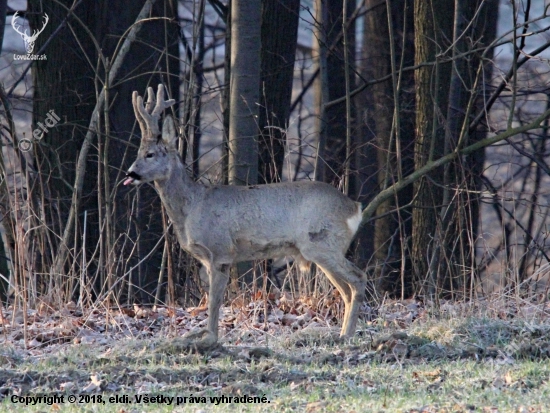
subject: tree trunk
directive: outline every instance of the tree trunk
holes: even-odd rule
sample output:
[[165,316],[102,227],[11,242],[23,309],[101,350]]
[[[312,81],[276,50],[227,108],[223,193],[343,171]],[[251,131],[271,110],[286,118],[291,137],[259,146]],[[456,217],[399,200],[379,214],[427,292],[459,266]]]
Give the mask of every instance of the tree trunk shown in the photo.
[[[445,135],[443,126],[439,121],[442,112],[446,114],[448,86],[450,81],[451,67],[448,63],[418,68],[415,75],[416,87],[416,130],[415,153],[415,169],[422,167],[430,160],[440,158],[444,153],[444,141]],[[428,272],[428,260],[435,246],[434,239],[437,223],[437,213],[442,202],[443,168],[439,168],[415,183],[414,190],[416,197],[413,213],[412,262],[417,292],[429,284],[431,293],[436,285]],[[445,48],[444,40],[452,38],[453,0],[444,0],[435,4],[431,0],[414,2],[415,48],[415,64],[435,61],[437,53]]]
[[325,158],[327,135],[327,124],[326,111],[324,105],[330,100],[328,86],[328,79],[327,56],[328,55],[326,29],[327,15],[327,0],[315,0],[315,20],[314,37],[312,49],[312,53],[314,57],[314,62],[319,70],[319,74],[314,83],[314,94],[315,126],[315,130],[317,137],[317,150],[315,162],[314,179],[318,181],[323,181],[325,176],[326,162]]
[[[249,185],[258,183],[258,145],[257,141],[258,131],[258,112],[260,77],[261,25],[261,0],[231,0],[231,56],[229,110],[229,127],[228,148],[229,152],[228,167],[228,179],[230,185]],[[250,274],[251,264],[246,262],[237,264],[236,274],[233,270],[231,290],[237,289],[236,278],[246,273]],[[244,280],[245,284],[250,284],[252,277],[248,276]]]
[[[412,167],[412,155],[411,144],[414,138],[413,125],[410,114],[414,105],[414,96],[407,90],[413,90],[414,78],[410,71],[395,76],[401,76],[401,84],[398,91],[399,113],[395,113],[392,79],[374,84],[365,91],[359,103],[364,113],[360,117],[364,142],[357,161],[357,169],[362,183],[371,173],[367,173],[369,164],[373,164],[372,170],[377,178],[376,187],[367,194],[365,201],[378,191],[390,185],[399,178],[399,170],[409,171]],[[368,0],[365,5],[370,11],[365,15],[362,56],[362,77],[366,80],[380,79],[392,72],[391,54],[393,48],[394,56],[394,65],[399,65],[402,59],[405,66],[412,65],[414,60],[412,37],[413,30],[412,19],[412,0],[393,1],[391,7],[391,21],[393,28],[393,43],[389,33],[387,5],[374,0]],[[407,262],[401,260],[408,255],[405,241],[410,233],[410,220],[405,219],[410,213],[409,209],[401,210],[399,214],[390,212],[398,206],[408,204],[412,196],[411,189],[400,193],[394,198],[387,200],[377,210],[375,214],[382,217],[377,219],[368,235],[373,238],[372,250],[369,256],[375,258],[370,262],[376,264],[374,275],[379,292],[387,292],[393,295],[408,294],[403,290],[411,283],[405,278],[409,271],[405,271]],[[395,128],[400,125],[399,134]],[[399,115],[399,123],[394,117]]]
[[[61,235],[64,229],[69,212],[76,172],[76,161],[95,103],[94,70],[87,62],[82,52],[83,48],[93,61],[97,61],[94,45],[88,34],[84,35],[79,24],[73,19],[69,20],[76,33],[83,34],[79,39],[80,43],[76,41],[68,26],[65,26],[44,50],[48,60],[34,62],[32,72],[34,89],[33,106],[33,125],[44,122],[48,112],[52,110],[61,120],[60,124],[43,134],[39,144],[34,144],[38,176],[35,184],[43,193],[46,227],[43,231]],[[29,24],[33,30],[43,27],[44,14],[49,15],[49,21],[36,41],[35,52],[36,54],[67,15],[67,10],[74,2],[65,0],[45,4],[38,0],[29,0],[28,5]],[[97,173],[93,172],[85,176],[80,204],[82,211],[91,210],[97,222]],[[85,2],[75,9],[75,13],[87,27],[96,27],[97,15],[101,15],[101,8],[98,2]],[[49,251],[44,251],[46,268],[37,269],[37,273],[48,274],[59,244],[56,237],[50,237]],[[59,274],[51,280],[44,280],[44,287],[54,288],[65,301],[66,274]],[[97,224],[89,231],[90,239],[100,240]],[[92,149],[88,168],[92,170],[92,157],[97,165],[98,153]],[[40,239],[42,235],[37,232],[33,239]]]
[[230,109],[229,140],[229,183],[233,185],[243,185],[256,184],[258,175],[258,147],[257,143],[258,127],[257,123],[258,111],[260,76],[261,16],[261,0],[231,0],[231,32],[232,36],[231,51]]
[[3,50],[3,46],[4,32],[6,20],[7,6],[7,0],[0,0],[0,50]]
[[[343,3],[339,1],[316,0],[316,35],[317,39],[314,43],[314,54],[317,50],[320,75],[316,82],[315,103],[318,113],[317,130],[319,134],[319,142],[318,159],[316,163],[316,179],[335,184],[343,183],[346,159],[346,103],[343,102],[326,109],[322,106],[330,101],[346,96],[345,77],[344,48],[342,39],[343,21]],[[347,30],[349,63],[352,67],[355,60],[355,24],[351,23]],[[355,1],[348,0],[346,23],[354,10]],[[349,70],[350,74],[350,84],[354,84],[353,70]],[[355,145],[348,151],[353,152]],[[350,194],[353,198],[356,194]]]
[[300,0],[284,0],[278,1],[262,0],[261,53],[261,63],[260,106],[258,124],[260,130],[259,143],[259,183],[266,183],[281,181],[285,152],[286,129],[289,119],[298,28]]
[[[132,90],[144,91],[147,85],[159,83],[150,77],[151,72],[162,74],[168,81],[167,85],[172,95],[178,95],[178,79],[169,73],[178,73],[179,65],[177,58],[159,58],[168,47],[170,56],[178,56],[178,27],[160,20],[144,23],[117,77],[117,81],[126,78],[130,79],[110,87],[108,118],[101,114],[101,136],[97,136],[88,155],[87,168],[74,238],[76,244],[68,247],[80,248],[80,241],[85,236],[89,250],[86,255],[91,258],[99,242],[102,250],[101,258],[91,261],[88,272],[92,280],[95,273],[110,268],[109,257],[114,258],[114,244],[106,243],[106,239],[120,233],[129,231],[132,237],[139,240],[137,263],[147,254],[163,232],[162,223],[158,214],[159,202],[155,193],[145,186],[139,190],[144,194],[137,216],[145,218],[137,221],[136,232],[125,227],[127,211],[132,211],[132,200],[126,198],[127,192],[120,193],[114,182],[121,178],[134,156],[125,154],[130,133],[136,123],[131,103]],[[68,18],[72,32],[66,24],[45,49],[47,60],[34,62],[33,78],[35,89],[33,114],[34,122],[43,121],[49,111],[53,109],[62,120],[59,125],[43,137],[41,145],[36,145],[38,167],[42,182],[48,193],[45,199],[48,227],[60,234],[66,222],[75,176],[76,161],[87,130],[91,114],[105,78],[105,69],[101,62],[97,68],[89,66],[98,63],[98,52],[88,33],[74,18]],[[144,2],[123,3],[101,2],[83,2],[75,9],[75,13],[95,37],[105,57],[109,57],[114,51],[122,35],[134,22]],[[42,27],[43,12],[48,14],[50,20],[43,33],[38,37],[35,49],[39,49],[67,15],[72,1],[64,1],[45,4],[36,0],[29,0],[29,6],[31,27]],[[141,287],[157,277],[145,267],[159,268],[162,250],[145,262],[133,283]],[[156,2],[151,16],[175,17],[176,5],[173,1]],[[87,233],[82,235],[82,213],[87,210]],[[96,277],[95,292],[99,292],[103,285]],[[145,301],[149,295],[140,288],[139,293]],[[104,134],[107,118],[109,122],[108,134]],[[137,67],[144,76],[135,76]],[[73,270],[81,262],[69,264]],[[110,227],[105,225],[106,220],[111,221]]]

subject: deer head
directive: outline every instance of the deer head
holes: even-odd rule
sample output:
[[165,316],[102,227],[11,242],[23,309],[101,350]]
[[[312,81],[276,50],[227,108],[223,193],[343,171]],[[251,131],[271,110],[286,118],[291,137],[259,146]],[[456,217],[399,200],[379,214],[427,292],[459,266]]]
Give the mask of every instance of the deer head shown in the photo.
[[172,99],[164,100],[164,86],[159,84],[155,101],[152,87],[148,87],[148,98],[147,103],[143,105],[143,98],[139,96],[137,91],[133,91],[132,102],[136,118],[140,126],[142,138],[137,158],[128,171],[124,185],[132,184],[137,185],[141,183],[161,180],[169,174],[172,163],[168,161],[170,156],[177,156],[177,137],[173,120],[170,116],[165,119],[162,132],[162,137],[160,137],[159,122],[162,112],[176,102]]
[[20,34],[23,39],[25,43],[25,46],[27,53],[31,54],[33,51],[36,39],[42,32],[45,28],[49,20],[48,14],[45,14],[43,26],[40,30],[35,30],[31,36],[28,35],[26,29],[23,33],[21,30],[21,26],[17,25],[15,21],[19,18],[17,11],[13,16],[11,24],[15,31]]

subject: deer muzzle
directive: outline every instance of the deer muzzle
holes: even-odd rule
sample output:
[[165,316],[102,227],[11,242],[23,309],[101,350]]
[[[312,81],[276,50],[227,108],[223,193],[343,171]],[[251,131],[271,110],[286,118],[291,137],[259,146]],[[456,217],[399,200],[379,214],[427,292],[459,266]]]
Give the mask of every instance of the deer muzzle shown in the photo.
[[141,179],[141,176],[133,171],[129,171],[126,175],[126,179],[123,184],[126,185],[132,184],[136,185],[140,183]]

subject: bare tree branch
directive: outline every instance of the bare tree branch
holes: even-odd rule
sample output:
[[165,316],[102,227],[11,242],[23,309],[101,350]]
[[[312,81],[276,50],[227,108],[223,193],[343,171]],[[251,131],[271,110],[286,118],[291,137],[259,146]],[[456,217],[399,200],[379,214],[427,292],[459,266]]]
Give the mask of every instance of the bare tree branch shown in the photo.
[[547,110],[532,122],[526,125],[520,127],[509,129],[497,135],[479,141],[460,150],[456,150],[434,161],[429,162],[424,166],[379,193],[367,206],[363,211],[362,224],[367,222],[375,212],[379,205],[410,184],[413,183],[431,171],[452,161],[461,155],[468,155],[478,150],[507,139],[515,135],[539,128],[544,121],[550,117],[550,110]]

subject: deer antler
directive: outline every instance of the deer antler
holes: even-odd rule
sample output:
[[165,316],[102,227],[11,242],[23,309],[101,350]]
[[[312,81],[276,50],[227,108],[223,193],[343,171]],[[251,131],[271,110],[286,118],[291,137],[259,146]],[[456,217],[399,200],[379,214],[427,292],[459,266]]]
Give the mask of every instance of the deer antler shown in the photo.
[[40,33],[42,33],[43,32],[46,26],[49,21],[49,17],[46,13],[44,16],[44,20],[43,27],[39,30],[35,30],[31,38],[33,42],[34,42]]
[[20,12],[15,12],[13,16],[11,24],[15,31],[23,37],[23,38],[28,37],[28,36],[25,29],[25,32],[20,31],[20,29],[18,29],[22,26],[18,25],[16,27],[16,20],[19,18],[18,13]]
[[160,116],[165,109],[170,107],[175,103],[175,99],[164,100],[164,88],[162,84],[159,84],[157,91],[156,101],[155,99],[152,86],[147,88],[148,98],[145,106],[143,103],[143,99],[135,90],[132,95],[132,100],[134,111],[142,133],[142,139],[155,139],[160,133],[159,124]]

